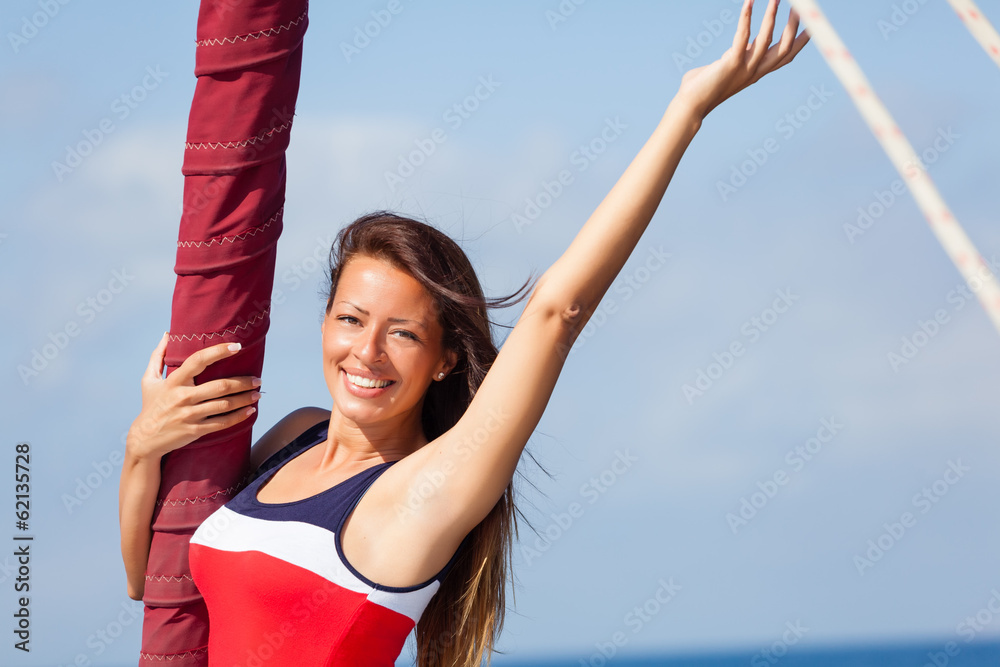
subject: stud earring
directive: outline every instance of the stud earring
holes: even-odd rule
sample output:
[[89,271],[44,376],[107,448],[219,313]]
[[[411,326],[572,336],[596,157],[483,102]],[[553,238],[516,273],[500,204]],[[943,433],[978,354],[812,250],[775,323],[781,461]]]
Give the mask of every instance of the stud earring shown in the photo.
[[445,377],[445,373],[443,372],[439,372],[438,375],[438,379],[440,380],[444,378]]

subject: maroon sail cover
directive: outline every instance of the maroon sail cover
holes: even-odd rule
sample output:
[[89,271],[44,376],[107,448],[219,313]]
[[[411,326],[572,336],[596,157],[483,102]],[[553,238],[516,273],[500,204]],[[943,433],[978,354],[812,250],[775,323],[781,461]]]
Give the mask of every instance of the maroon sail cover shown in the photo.
[[[223,342],[240,342],[244,348],[236,356],[214,364],[196,379],[197,384],[221,377],[261,374],[273,283],[277,240],[281,232],[286,172],[285,157],[299,84],[303,38],[307,25],[307,0],[202,0],[198,18],[195,73],[198,80],[191,107],[183,164],[184,190],[175,268],[176,278],[166,359],[168,375],[196,350]],[[190,574],[188,562],[189,538],[199,524],[243,487],[248,471],[253,416],[236,426],[205,437],[163,458],[161,484],[152,522],[153,535],[146,575],[142,643],[139,664],[143,666],[204,667],[208,664],[208,613]]]

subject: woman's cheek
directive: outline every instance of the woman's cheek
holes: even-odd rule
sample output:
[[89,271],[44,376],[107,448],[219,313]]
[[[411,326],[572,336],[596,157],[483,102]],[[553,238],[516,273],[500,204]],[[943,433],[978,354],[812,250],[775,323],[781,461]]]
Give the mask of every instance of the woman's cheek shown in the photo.
[[324,337],[323,344],[324,353],[328,355],[333,355],[339,353],[350,345],[349,337],[341,333],[329,333]]

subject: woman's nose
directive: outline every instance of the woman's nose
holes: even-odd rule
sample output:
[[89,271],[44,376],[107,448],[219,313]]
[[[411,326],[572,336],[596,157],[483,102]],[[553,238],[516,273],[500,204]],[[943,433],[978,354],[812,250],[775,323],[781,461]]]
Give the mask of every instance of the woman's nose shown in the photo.
[[356,353],[359,359],[366,363],[376,363],[385,359],[385,351],[379,328],[374,326],[368,326],[362,334]]

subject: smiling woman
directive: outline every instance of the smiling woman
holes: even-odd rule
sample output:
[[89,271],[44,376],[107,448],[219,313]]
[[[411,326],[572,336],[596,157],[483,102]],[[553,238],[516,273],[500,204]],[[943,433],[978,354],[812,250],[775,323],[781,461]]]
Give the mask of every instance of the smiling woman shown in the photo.
[[335,298],[322,324],[325,378],[334,403],[340,406],[340,412],[354,421],[380,419],[388,433],[397,433],[407,449],[420,427],[423,398],[431,382],[443,379],[455,365],[456,353],[442,346],[442,331],[432,299],[417,280],[383,260],[364,255],[355,255],[342,271]]
[[[448,237],[425,223],[384,211],[364,216],[342,230],[331,253],[329,297],[321,329],[324,374],[333,403],[332,412],[315,408],[293,413],[255,446],[253,459],[272,474],[256,478],[245,492],[206,521],[192,539],[192,571],[210,609],[233,610],[213,615],[212,646],[227,655],[286,620],[290,609],[259,602],[272,599],[275,584],[260,572],[292,570],[281,577],[282,598],[310,600],[314,590],[326,591],[311,615],[310,628],[323,628],[315,641],[344,632],[333,648],[321,643],[318,662],[394,660],[415,624],[422,664],[453,664],[471,651],[485,653],[502,626],[511,549],[516,526],[511,479],[474,527],[440,519],[439,495],[450,477],[463,474],[457,465],[430,476],[418,471],[412,455],[456,425],[497,355],[486,314],[489,308],[511,305],[523,299],[528,283],[509,297],[486,299],[466,254]],[[344,608],[350,608],[380,629],[362,631],[358,615],[345,627]],[[339,575],[327,575],[331,546],[342,569]],[[250,544],[269,556],[262,561],[241,556]],[[282,549],[259,543],[278,529]],[[304,520],[318,530],[298,536],[293,526]],[[223,582],[246,582],[236,597]],[[303,569],[310,571],[298,590],[295,582]],[[296,544],[294,556],[281,551],[290,541]],[[301,556],[315,546],[315,559]]]
[[[708,113],[730,96],[792,60],[808,41],[793,11],[778,45],[770,47],[779,2],[769,2],[758,38],[749,44],[752,1],[745,1],[732,46],[720,60],[689,72],[652,136],[561,257],[539,278],[506,297],[487,299],[466,254],[451,238],[426,223],[382,210],[362,217],[342,229],[331,251],[329,291],[321,330],[323,371],[332,402],[331,409],[303,408],[281,419],[253,448],[249,485],[204,520],[190,540],[191,573],[206,602],[211,622],[207,653],[215,664],[245,664],[251,658],[273,665],[392,665],[415,626],[419,666],[475,666],[490,658],[503,623],[511,549],[516,530],[513,479],[528,440],[542,416],[570,350],[635,247],[660,202],[682,156]],[[193,379],[213,364],[239,354],[239,346],[218,345],[195,352],[168,378],[159,378],[165,348],[162,342],[152,355],[144,382],[143,410],[130,433],[122,482],[123,552],[130,583],[140,590],[148,515],[132,506],[148,507],[160,459],[198,437],[240,423],[252,414],[258,382],[248,377],[219,379],[194,387]],[[489,309],[517,303],[531,295],[499,352],[493,340]]]

